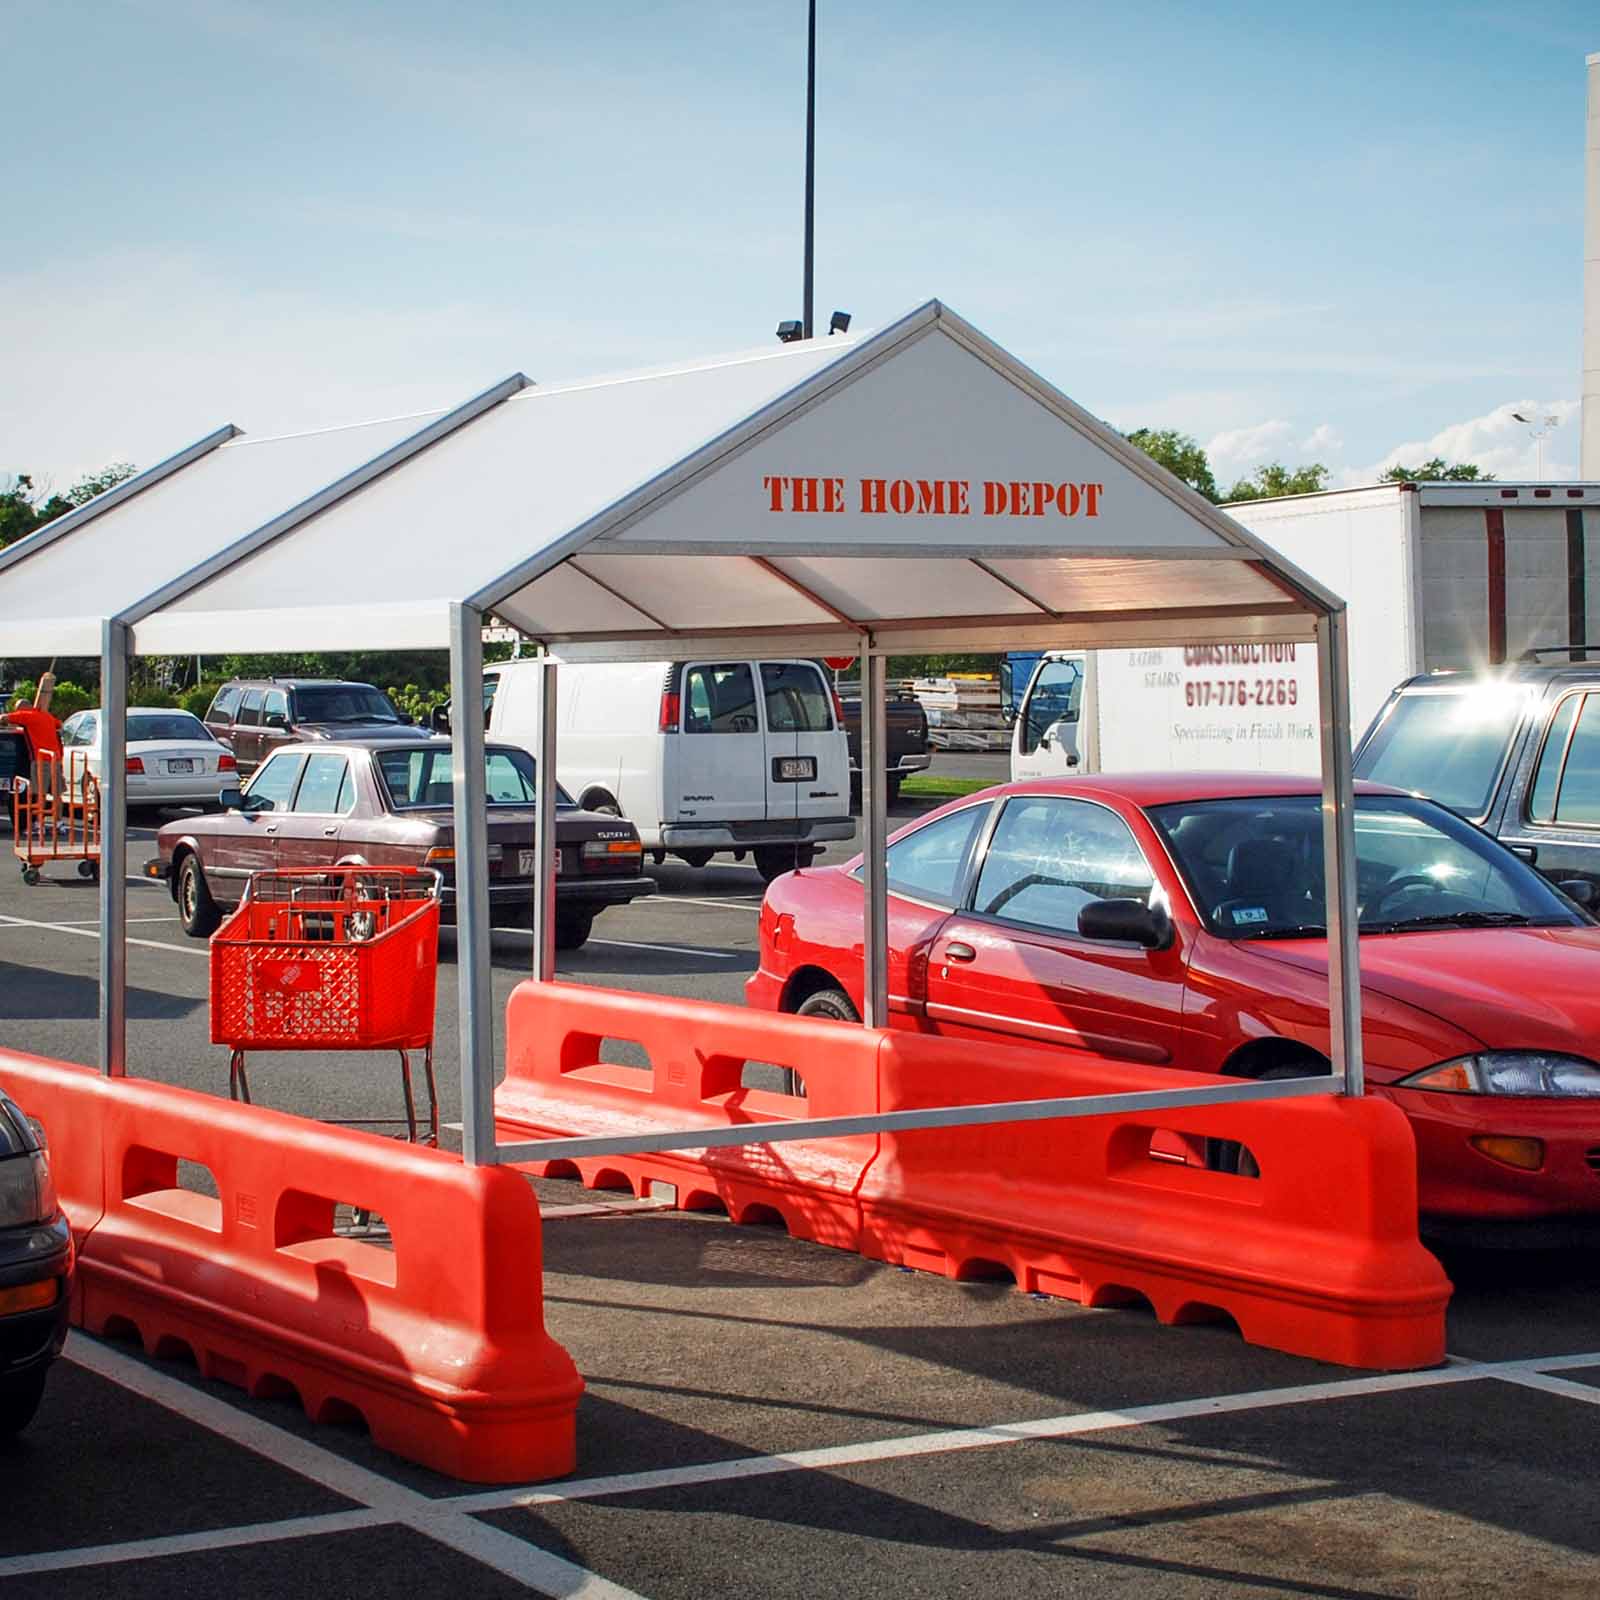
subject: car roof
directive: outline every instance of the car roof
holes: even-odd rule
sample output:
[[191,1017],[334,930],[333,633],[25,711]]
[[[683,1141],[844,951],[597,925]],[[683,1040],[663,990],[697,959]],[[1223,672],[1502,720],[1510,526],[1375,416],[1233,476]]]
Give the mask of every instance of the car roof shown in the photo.
[[[127,715],[173,715],[194,717],[194,714],[182,707],[166,706],[128,706]],[[66,721],[84,715],[100,715],[102,710],[101,706],[91,706],[72,714]]]
[[[1124,801],[1143,807],[1177,802],[1218,799],[1305,796],[1319,797],[1322,791],[1320,778],[1299,774],[1247,773],[1221,771],[1121,773],[1087,777],[1020,780],[981,791],[986,798],[998,795],[1050,795]],[[1358,781],[1354,790],[1360,794],[1396,795],[1408,792],[1387,785]]]
[[1538,686],[1549,684],[1600,682],[1600,655],[1592,660],[1577,662],[1548,662],[1523,659],[1486,669],[1439,669],[1411,677],[1398,685],[1398,692],[1425,689],[1466,690],[1473,688],[1511,684]]

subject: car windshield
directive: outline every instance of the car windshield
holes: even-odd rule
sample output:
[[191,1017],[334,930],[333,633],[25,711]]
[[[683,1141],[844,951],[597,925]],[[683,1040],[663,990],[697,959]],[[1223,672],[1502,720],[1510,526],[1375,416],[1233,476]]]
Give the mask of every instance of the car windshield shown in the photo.
[[300,687],[294,691],[296,721],[304,723],[344,723],[365,722],[398,723],[402,720],[388,698],[374,687],[357,684],[329,684]]
[[1442,691],[1422,690],[1400,694],[1365,745],[1356,763],[1356,775],[1369,781],[1424,794],[1464,816],[1478,819],[1486,814],[1510,741],[1529,699],[1526,687],[1495,683]]
[[[382,750],[375,755],[394,810],[447,807],[453,804],[453,750],[442,744],[436,746]],[[486,796],[490,805],[530,806],[536,802],[536,766],[532,755],[520,749],[494,748],[485,751]],[[570,796],[557,785],[557,804],[563,808],[576,805]]]
[[[1360,796],[1354,818],[1359,916],[1362,933],[1390,933],[1431,927],[1576,926],[1592,921],[1534,871],[1495,841],[1439,805],[1408,797]],[[1321,802],[1315,795],[1182,802],[1149,808],[1148,815],[1166,841],[1210,931],[1226,939],[1313,937],[1323,934],[1325,915]]]
[[130,743],[145,741],[187,741],[214,742],[210,733],[199,719],[186,712],[131,713],[127,720],[126,740]]

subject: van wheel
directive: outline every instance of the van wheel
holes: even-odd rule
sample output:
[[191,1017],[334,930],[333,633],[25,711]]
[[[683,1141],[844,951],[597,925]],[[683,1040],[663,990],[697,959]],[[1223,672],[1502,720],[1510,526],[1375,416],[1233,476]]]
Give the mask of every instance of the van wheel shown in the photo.
[[207,938],[220,925],[221,913],[209,890],[198,856],[191,853],[184,856],[179,874],[177,899],[181,925],[190,937]]
[[606,815],[619,817],[623,814],[619,803],[608,791],[596,790],[586,794],[581,801],[582,809]]
[[678,857],[690,867],[696,869],[704,868],[712,859],[714,852],[709,849],[696,849],[678,852]]
[[817,853],[813,845],[783,845],[758,848],[754,853],[755,866],[765,882],[770,883],[783,874],[809,865]]
[[558,950],[575,950],[582,947],[591,935],[595,913],[591,911],[559,909],[556,914],[554,933],[555,945]]
[[796,1015],[821,1017],[845,1022],[858,1023],[860,1018],[851,1000],[842,989],[830,987],[813,992],[796,1008]]

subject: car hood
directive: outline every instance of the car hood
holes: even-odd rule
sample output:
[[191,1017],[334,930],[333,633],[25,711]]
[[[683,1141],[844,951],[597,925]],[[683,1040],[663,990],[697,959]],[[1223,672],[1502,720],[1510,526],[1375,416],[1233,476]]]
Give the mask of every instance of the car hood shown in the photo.
[[[1446,929],[1412,933],[1366,935],[1359,941],[1363,988],[1428,1012],[1491,1047],[1561,1050],[1592,1058],[1600,1056],[1600,927]],[[1324,941],[1246,942],[1246,948],[1259,957],[1325,976],[1328,965]]]
[[356,722],[305,722],[296,724],[297,738],[368,743],[386,740],[417,742],[419,731],[416,725],[377,720]]

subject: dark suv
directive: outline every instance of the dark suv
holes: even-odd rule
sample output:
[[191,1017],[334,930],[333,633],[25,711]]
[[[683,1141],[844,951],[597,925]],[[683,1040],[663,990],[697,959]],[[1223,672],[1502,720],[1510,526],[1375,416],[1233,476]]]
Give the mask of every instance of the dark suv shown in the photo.
[[203,720],[212,734],[233,752],[241,775],[249,774],[280,745],[307,741],[360,739],[364,742],[414,739],[417,731],[409,719],[401,714],[382,691],[369,684],[321,679],[234,679],[219,688]]
[[[1515,665],[1482,673],[1438,672],[1410,679],[1395,689],[1355,749],[1355,776],[1424,794],[1483,827],[1586,905],[1600,907],[1600,659],[1548,662],[1551,655],[1600,658],[1600,646],[1531,652]],[[1587,895],[1571,887],[1580,880],[1590,885]]]

